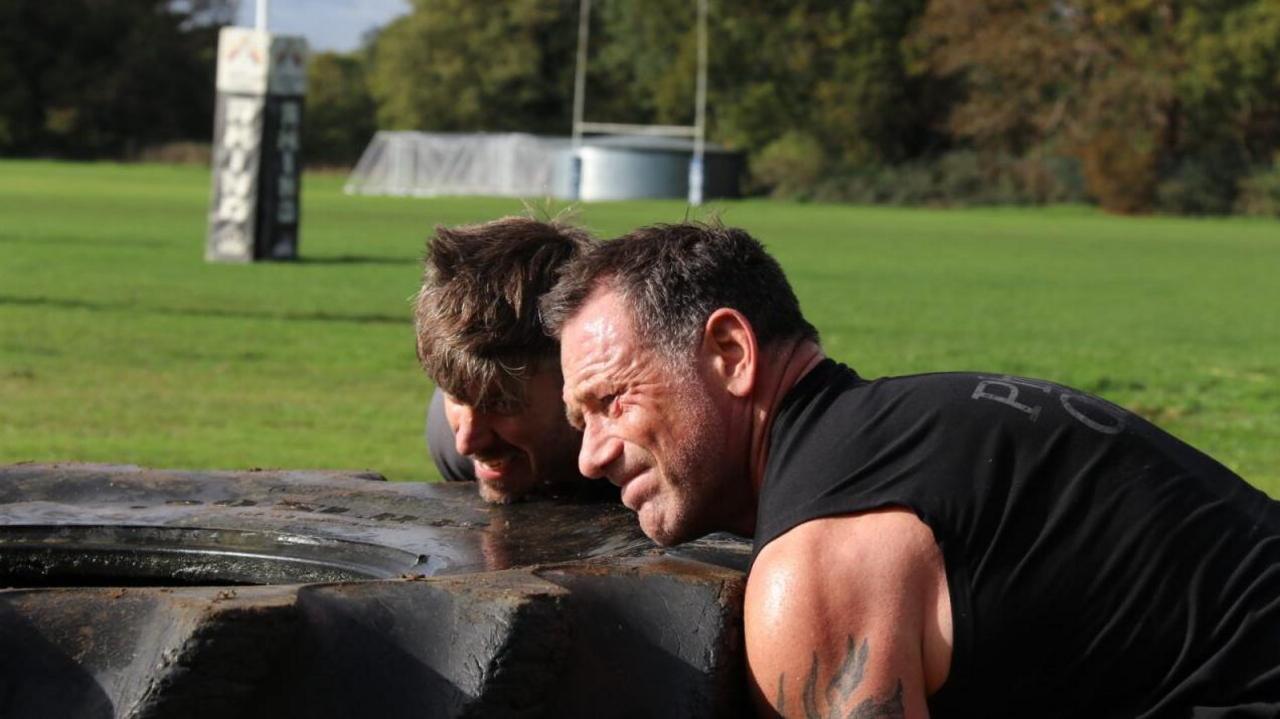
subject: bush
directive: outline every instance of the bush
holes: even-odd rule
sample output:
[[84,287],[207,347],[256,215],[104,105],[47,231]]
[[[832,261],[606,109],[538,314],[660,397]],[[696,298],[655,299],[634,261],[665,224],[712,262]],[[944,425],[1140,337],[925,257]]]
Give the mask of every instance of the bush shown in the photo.
[[1180,159],[1170,172],[1161,181],[1156,190],[1156,206],[1161,211],[1177,214],[1230,214],[1236,201],[1238,181],[1247,171],[1247,166],[1241,153],[1230,147],[1216,147],[1198,154]]
[[983,205],[1038,204],[1049,202],[1079,202],[1084,200],[1083,185],[1078,161],[1061,157],[1038,158],[984,157],[972,150],[957,150],[935,158],[887,166],[856,168],[818,182],[811,194],[815,200],[872,204],[958,206]]
[[803,132],[789,131],[763,148],[750,162],[752,179],[776,197],[806,197],[823,174],[825,163],[825,154],[821,145],[813,136]]
[[813,199],[826,202],[850,202],[862,204],[882,204],[903,205],[936,204],[938,200],[935,181],[931,167],[924,163],[905,163],[900,165],[872,166],[854,169],[833,177],[826,178],[814,186],[812,193]]
[[1063,203],[1082,203],[1088,200],[1081,163],[1079,159],[1058,154],[1046,154],[1038,151],[1035,155],[1011,160],[1009,173],[1018,191],[1030,204]]
[[1155,155],[1151,149],[1133,141],[1129,134],[1114,130],[1103,130],[1095,135],[1086,145],[1082,154],[1084,175],[1089,192],[1105,210],[1123,214],[1146,212],[1152,208],[1155,198],[1157,182]]
[[941,156],[934,165],[934,176],[938,201],[954,204],[963,204],[973,202],[982,202],[993,192],[992,181],[998,179],[985,173],[977,153],[972,151],[957,151]]
[[186,165],[209,165],[211,161],[211,144],[207,142],[171,142],[145,147],[134,159],[141,162]]
[[303,137],[303,154],[309,166],[351,166],[356,162],[376,131],[375,106],[366,84],[364,64],[359,56],[324,52],[312,56],[308,68],[308,94],[302,127]]
[[1280,218],[1280,163],[1257,171],[1240,181],[1235,207],[1237,212],[1248,215],[1274,217]]

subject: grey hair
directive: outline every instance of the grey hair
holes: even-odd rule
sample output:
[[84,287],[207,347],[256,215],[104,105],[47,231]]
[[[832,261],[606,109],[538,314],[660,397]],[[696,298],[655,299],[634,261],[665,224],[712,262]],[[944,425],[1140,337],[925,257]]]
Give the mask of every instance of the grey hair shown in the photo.
[[751,324],[760,345],[766,347],[782,341],[807,339],[818,342],[818,331],[803,317],[796,297],[779,264],[748,232],[714,223],[689,222],[641,228],[619,238],[602,243],[567,264],[559,282],[540,302],[542,321],[548,335],[559,337],[564,325],[599,287],[617,292],[627,304],[638,335],[669,360],[687,356],[700,340],[707,319],[718,307],[732,308],[742,313]]

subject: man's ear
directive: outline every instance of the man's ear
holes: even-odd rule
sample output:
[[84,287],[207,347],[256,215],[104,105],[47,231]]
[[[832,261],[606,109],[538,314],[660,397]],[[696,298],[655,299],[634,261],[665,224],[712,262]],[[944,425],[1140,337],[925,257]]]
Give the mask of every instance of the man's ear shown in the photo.
[[709,358],[711,370],[729,392],[738,397],[747,397],[753,390],[759,359],[755,333],[746,317],[734,309],[720,308],[712,313],[705,324],[702,345],[703,354]]

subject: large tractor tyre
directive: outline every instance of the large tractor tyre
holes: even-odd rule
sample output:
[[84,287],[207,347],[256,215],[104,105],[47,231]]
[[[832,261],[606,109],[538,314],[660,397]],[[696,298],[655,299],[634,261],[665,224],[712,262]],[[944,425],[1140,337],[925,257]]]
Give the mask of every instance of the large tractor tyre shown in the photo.
[[750,545],[725,535],[661,551],[639,532],[632,514],[617,504],[566,499],[487,506],[470,485],[389,483],[369,474],[326,472],[180,472],[109,466],[24,464],[0,467],[0,717],[271,717],[736,716],[745,708],[741,632],[741,598]]

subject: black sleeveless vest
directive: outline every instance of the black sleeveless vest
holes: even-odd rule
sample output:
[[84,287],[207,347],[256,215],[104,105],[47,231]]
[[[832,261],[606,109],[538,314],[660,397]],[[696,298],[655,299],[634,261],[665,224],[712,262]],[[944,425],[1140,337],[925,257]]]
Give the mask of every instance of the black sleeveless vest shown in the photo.
[[935,717],[1091,717],[1280,716],[1280,506],[1218,463],[1130,412],[1085,393],[1047,382],[997,375],[951,373],[862,380],[849,368],[825,359],[786,396],[775,417],[757,521],[755,552],[792,527],[812,519],[891,506],[908,508],[931,528],[944,556],[953,612],[954,648],[948,680],[929,702]]

